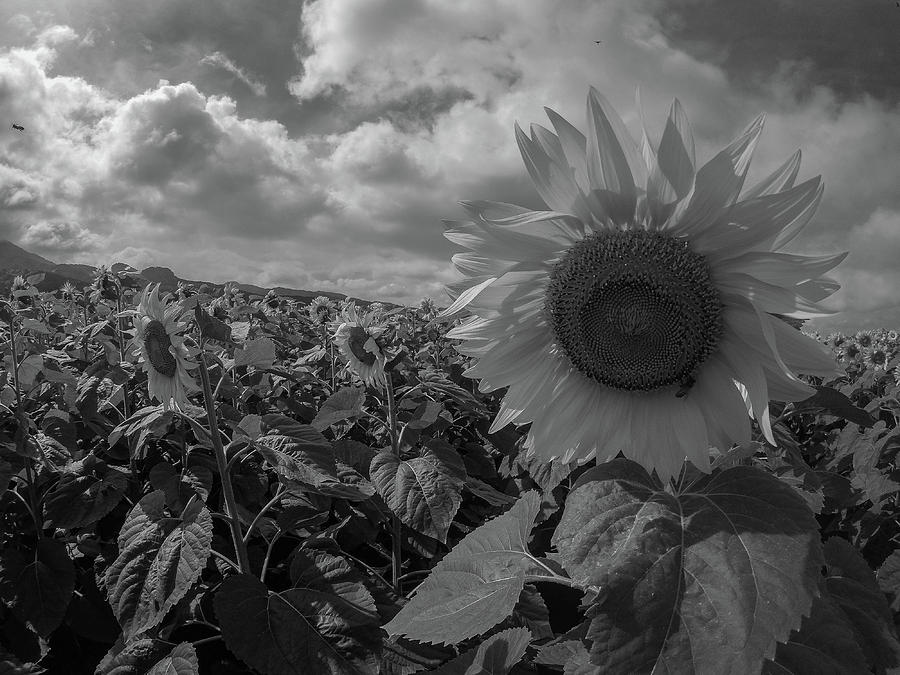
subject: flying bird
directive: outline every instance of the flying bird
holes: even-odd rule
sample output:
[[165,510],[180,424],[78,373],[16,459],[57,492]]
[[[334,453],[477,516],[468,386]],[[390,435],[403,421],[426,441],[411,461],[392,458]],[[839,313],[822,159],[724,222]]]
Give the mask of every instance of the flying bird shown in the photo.
[[15,123],[12,124],[12,129],[20,131],[24,131],[24,127]]
[[594,40],[595,44],[599,44],[598,45],[602,43],[602,40]]

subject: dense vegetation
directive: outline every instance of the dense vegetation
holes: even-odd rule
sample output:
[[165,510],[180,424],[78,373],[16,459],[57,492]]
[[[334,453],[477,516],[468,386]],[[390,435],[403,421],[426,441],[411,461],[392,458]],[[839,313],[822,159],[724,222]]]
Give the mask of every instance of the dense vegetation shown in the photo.
[[[897,625],[900,574],[897,455],[900,450],[900,341],[894,330],[827,337],[844,371],[804,402],[769,405],[777,446],[759,439],[716,455],[711,477],[689,469],[668,487],[625,458],[581,467],[538,463],[522,453],[523,428],[488,432],[500,399],[463,376],[469,360],[456,353],[431,305],[380,311],[387,387],[363,387],[331,338],[340,307],[310,307],[272,295],[250,299],[230,288],[214,299],[183,287],[172,298],[189,321],[195,384],[188,405],[167,409],[149,398],[146,368],[137,365],[129,310],[137,292],[126,273],[103,272],[93,287],[39,293],[36,278],[20,279],[0,307],[3,371],[0,375],[0,673],[465,673],[641,673],[661,657],[671,672],[884,673],[900,667]],[[688,579],[712,585],[698,596]]]

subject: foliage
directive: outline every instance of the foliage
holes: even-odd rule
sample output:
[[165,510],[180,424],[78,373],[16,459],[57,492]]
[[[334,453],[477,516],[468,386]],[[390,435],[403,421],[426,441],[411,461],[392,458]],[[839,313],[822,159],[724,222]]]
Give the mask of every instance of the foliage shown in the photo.
[[208,373],[209,392],[199,383],[188,404],[168,411],[147,396],[147,376],[127,346],[134,333],[126,313],[134,294],[127,268],[113,268],[84,292],[39,293],[29,280],[0,305],[0,671],[14,673],[416,673],[640,673],[644,672],[889,673],[900,668],[897,622],[900,605],[900,475],[896,466],[900,446],[900,342],[895,332],[875,331],[825,338],[845,372],[829,381],[807,378],[818,392],[805,402],[770,404],[776,446],[761,438],[714,455],[711,475],[688,467],[669,485],[626,459],[582,466],[539,463],[522,450],[523,428],[488,432],[500,400],[461,375],[469,365],[434,321],[435,307],[379,309],[390,387],[367,389],[334,350],[331,303],[312,308],[272,295],[255,299],[230,286],[216,298],[181,287],[176,298],[192,330],[187,342]]

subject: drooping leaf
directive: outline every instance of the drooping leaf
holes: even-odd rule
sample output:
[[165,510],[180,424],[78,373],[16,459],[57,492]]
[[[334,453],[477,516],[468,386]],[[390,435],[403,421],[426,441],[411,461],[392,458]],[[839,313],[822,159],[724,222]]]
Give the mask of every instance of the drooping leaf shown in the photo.
[[900,644],[898,640],[892,613],[872,571],[862,556],[850,543],[838,537],[827,539],[824,549],[827,574],[825,585],[836,604],[844,614],[865,656],[868,666],[879,673],[900,666]]
[[197,324],[204,339],[213,339],[222,342],[230,342],[232,338],[231,334],[232,330],[230,326],[219,319],[209,314],[204,308],[197,304],[194,308],[194,313]]
[[47,637],[57,628],[64,617],[74,589],[75,570],[64,543],[60,540],[41,537],[33,549],[18,550],[9,548],[0,552],[0,597],[17,618],[42,637]]
[[795,404],[795,409],[812,412],[823,412],[841,417],[855,424],[866,427],[871,427],[876,421],[868,412],[854,405],[850,399],[839,391],[827,386],[816,386],[816,393],[806,399]]
[[372,482],[393,513],[413,529],[446,543],[447,533],[461,502],[461,493],[466,475],[461,458],[452,446],[444,442],[432,441],[425,449],[420,457],[409,460],[401,460],[388,449],[377,454],[370,465],[370,474]]
[[118,539],[119,555],[107,570],[105,579],[111,606],[127,638],[157,625],[165,615],[185,594],[198,577],[210,553],[212,537],[212,517],[202,502],[194,501],[178,518],[166,514],[164,493],[159,489],[144,496],[129,513],[120,531]]
[[44,504],[45,514],[53,523],[55,527],[64,528],[82,527],[93,523],[104,517],[119,503],[127,486],[127,475],[115,467],[110,467],[103,461],[89,454],[83,461],[73,463],[60,476],[60,480],[48,491]]
[[421,642],[441,644],[455,644],[467,638],[483,633],[510,615],[524,586],[526,575],[541,575],[527,547],[527,540],[540,506],[540,497],[536,491],[528,491],[504,514],[487,522],[469,534],[440,561],[417,589],[414,596],[384,628],[390,635],[404,635]]
[[317,430],[309,425],[302,424],[284,416],[274,415],[264,415],[263,420],[265,427],[274,429],[259,438],[256,442],[261,454],[277,473],[289,479],[316,487],[329,482],[337,482],[337,470],[330,442]]
[[255,577],[244,574],[230,576],[221,586],[214,599],[215,609],[227,647],[245,663],[267,675],[294,675],[307,672],[329,674],[375,674],[377,667],[376,653],[377,627],[360,621],[358,612],[350,612],[338,596],[326,592],[305,588],[295,588],[273,593]]
[[672,672],[752,672],[775,653],[776,642],[786,639],[809,611],[817,589],[822,556],[816,520],[797,492],[761,469],[739,466],[706,476],[678,495],[669,494],[636,463],[618,458],[582,474],[568,498],[563,516],[553,538],[559,560],[576,582],[601,588],[603,592],[589,608],[592,664],[617,672],[643,672],[658,668]]
[[253,366],[257,368],[266,368],[272,366],[276,357],[276,345],[272,339],[266,337],[262,337],[244,343],[243,348],[235,352],[234,363],[235,367],[246,366]]
[[362,407],[365,401],[365,391],[363,387],[342,387],[329,397],[322,405],[311,424],[313,428],[321,431],[340,421],[356,418],[362,414]]
[[161,640],[149,638],[142,638],[124,643],[121,636],[98,664],[96,671],[96,675],[142,675],[169,652],[171,645]]
[[535,640],[549,639],[555,637],[550,622],[549,611],[543,597],[534,584],[526,584],[514,609],[512,615],[515,624],[529,628]]
[[525,628],[512,628],[493,635],[474,648],[462,654],[442,666],[431,671],[435,675],[506,675],[514,665],[520,661],[526,650],[532,638],[531,633]]
[[[885,446],[891,439],[891,435],[885,434],[873,442],[862,442],[856,446],[852,456],[853,472],[851,479],[852,486],[862,491],[866,499],[871,500],[876,511],[881,509],[881,502],[884,497],[900,491],[900,484],[889,478],[890,468],[880,469]],[[872,429],[881,431],[885,426],[884,422],[880,422]]]
[[193,645],[189,642],[182,642],[174,647],[170,653],[155,664],[147,673],[147,675],[199,675],[199,664],[196,652]]

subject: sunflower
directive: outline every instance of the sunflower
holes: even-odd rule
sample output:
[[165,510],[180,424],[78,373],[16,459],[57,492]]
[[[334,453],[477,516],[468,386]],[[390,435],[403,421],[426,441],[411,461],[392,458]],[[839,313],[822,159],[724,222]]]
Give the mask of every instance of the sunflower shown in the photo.
[[379,341],[384,329],[376,321],[374,312],[359,313],[356,306],[352,304],[342,311],[341,322],[337,324],[333,339],[347,360],[351,370],[370,386],[386,386],[386,379],[384,369],[386,358]]
[[659,143],[635,142],[605,98],[592,88],[588,98],[588,132],[586,136],[552,110],[546,110],[556,133],[534,124],[529,138],[516,124],[516,137],[529,174],[550,211],[535,211],[502,202],[462,202],[471,219],[447,222],[446,238],[471,251],[455,255],[452,262],[468,278],[447,288],[455,301],[441,316],[450,317],[466,308],[474,315],[446,335],[464,342],[456,349],[479,360],[466,374],[480,379],[482,392],[509,386],[490,431],[512,423],[533,423],[525,441],[528,451],[546,460],[604,461],[622,452],[665,479],[678,473],[685,457],[707,472],[711,444],[723,449],[750,439],[749,414],[757,420],[766,438],[774,444],[768,406],[770,397],[786,401],[802,400],[815,392],[795,374],[828,375],[837,373],[833,355],[823,346],[771,315],[805,318],[830,314],[815,303],[837,291],[838,284],[820,276],[840,263],[846,254],[810,258],[778,251],[809,222],[823,194],[819,177],[794,186],[801,153],[796,153],[774,173],[742,193],[748,165],[762,128],[761,115],[732,143],[696,171],[693,136],[679,102],[674,100]]
[[335,309],[335,303],[330,299],[324,296],[317,296],[310,302],[308,310],[312,322],[316,324],[323,324],[329,322]]
[[864,361],[867,367],[879,371],[884,369],[888,359],[886,351],[878,346],[874,346],[864,352]]
[[189,351],[184,345],[181,333],[187,326],[177,320],[182,308],[176,303],[166,303],[159,295],[159,284],[147,286],[142,293],[136,310],[122,313],[132,315],[136,332],[133,342],[135,354],[139,354],[148,376],[149,396],[162,402],[165,409],[181,406],[188,403],[187,394],[197,389],[187,370],[196,366],[189,358]]

